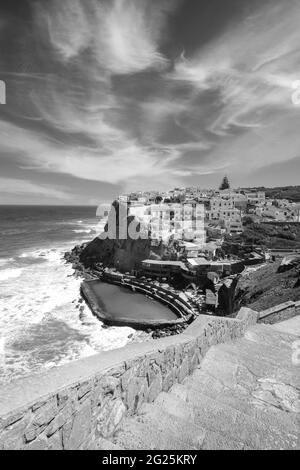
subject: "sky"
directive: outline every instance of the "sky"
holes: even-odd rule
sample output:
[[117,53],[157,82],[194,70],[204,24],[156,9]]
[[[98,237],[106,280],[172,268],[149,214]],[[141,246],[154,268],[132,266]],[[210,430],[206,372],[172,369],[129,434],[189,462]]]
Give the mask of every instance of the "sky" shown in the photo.
[[300,0],[0,0],[0,79],[6,85],[6,104],[0,104],[0,204],[95,204],[110,200],[121,193],[137,190],[165,190],[183,186],[218,187],[224,175],[228,176],[232,187],[300,185]]

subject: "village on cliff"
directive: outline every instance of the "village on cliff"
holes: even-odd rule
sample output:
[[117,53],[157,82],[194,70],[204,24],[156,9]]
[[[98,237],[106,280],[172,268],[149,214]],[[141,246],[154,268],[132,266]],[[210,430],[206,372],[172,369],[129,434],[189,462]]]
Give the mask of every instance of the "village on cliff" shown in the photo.
[[[286,198],[269,196],[262,190],[231,189],[228,180],[225,176],[219,189],[179,188],[167,192],[143,191],[120,195],[112,204],[100,204],[97,210],[101,228],[93,241],[73,249],[66,257],[77,271],[84,272],[85,281],[82,292],[93,312],[97,311],[101,320],[111,324],[117,324],[104,317],[97,306],[97,300],[88,283],[97,279],[130,288],[163,302],[173,309],[179,309],[178,316],[187,323],[200,313],[232,317],[239,307],[247,304],[237,287],[239,280],[256,271],[255,266],[259,267],[274,264],[272,275],[279,270],[276,261],[291,266],[300,259],[299,231],[300,213],[300,204]],[[128,324],[125,320],[118,324]]]

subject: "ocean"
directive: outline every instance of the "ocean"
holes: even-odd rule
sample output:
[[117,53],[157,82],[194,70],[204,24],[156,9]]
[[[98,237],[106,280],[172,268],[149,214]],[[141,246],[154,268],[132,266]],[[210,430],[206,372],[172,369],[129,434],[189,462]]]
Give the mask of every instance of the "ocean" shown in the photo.
[[96,216],[96,207],[26,206],[0,206],[0,382],[10,381],[18,377],[45,370],[73,360],[92,355],[102,351],[121,347],[131,341],[140,340],[144,335],[130,328],[106,327],[93,315],[80,297],[79,290],[81,279],[74,278],[72,266],[64,261],[63,254],[77,244],[93,239],[100,230],[99,220]]

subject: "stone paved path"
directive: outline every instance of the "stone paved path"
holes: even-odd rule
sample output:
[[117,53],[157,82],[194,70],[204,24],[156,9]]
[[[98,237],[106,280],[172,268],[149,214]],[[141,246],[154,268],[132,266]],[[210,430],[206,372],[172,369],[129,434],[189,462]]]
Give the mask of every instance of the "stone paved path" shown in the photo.
[[292,363],[293,346],[297,340],[296,335],[286,333],[287,325],[283,325],[282,332],[278,323],[275,327],[260,324],[250,328],[246,333],[245,337],[236,341],[211,347],[198,369],[181,384],[174,385],[168,393],[162,392],[153,403],[143,405],[138,415],[124,420],[121,427],[111,440],[112,448],[133,449],[181,450],[204,449],[294,449],[299,448],[300,410],[299,394],[300,386],[300,366]]
[[299,315],[290,319],[273,325],[273,327],[279,330],[287,333],[296,335],[300,337],[300,317]]

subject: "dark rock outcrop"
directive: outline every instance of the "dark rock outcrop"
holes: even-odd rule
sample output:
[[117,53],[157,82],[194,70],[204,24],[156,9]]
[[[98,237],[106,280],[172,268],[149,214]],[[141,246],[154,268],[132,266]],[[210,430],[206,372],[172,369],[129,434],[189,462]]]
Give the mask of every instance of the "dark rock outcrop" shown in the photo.
[[293,269],[298,266],[300,271],[300,255],[291,255],[284,257],[277,271],[279,273],[281,273],[292,270]]
[[[83,247],[79,255],[79,261],[85,268],[92,267],[99,262],[106,267],[113,267],[122,272],[129,271],[138,267],[139,263],[150,256],[151,241],[149,237],[145,238],[140,238],[139,234],[141,229],[139,222],[133,216],[129,216],[125,207],[115,201],[112,206],[104,232]],[[132,233],[138,234],[132,239]]]
[[221,286],[218,291],[218,305],[216,313],[221,316],[227,316],[232,314],[234,310],[235,293],[238,280],[238,276],[233,279],[226,280]]

